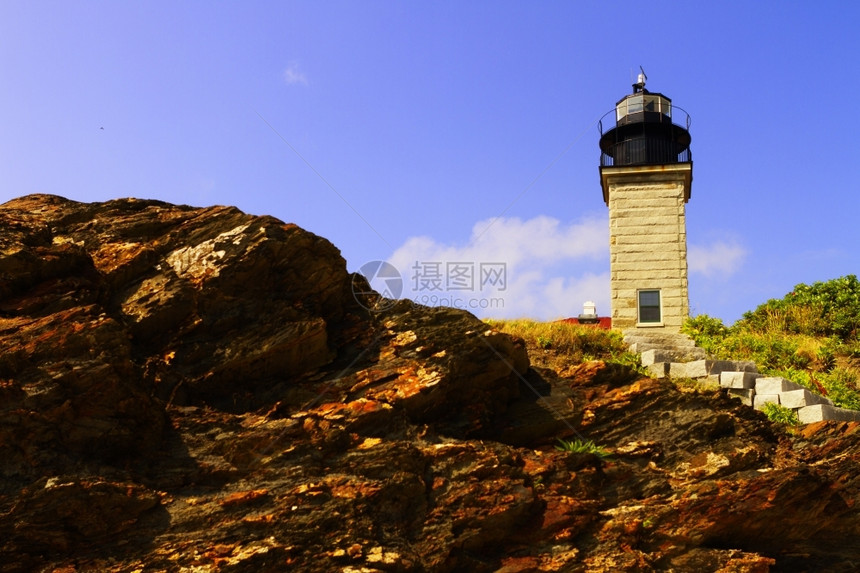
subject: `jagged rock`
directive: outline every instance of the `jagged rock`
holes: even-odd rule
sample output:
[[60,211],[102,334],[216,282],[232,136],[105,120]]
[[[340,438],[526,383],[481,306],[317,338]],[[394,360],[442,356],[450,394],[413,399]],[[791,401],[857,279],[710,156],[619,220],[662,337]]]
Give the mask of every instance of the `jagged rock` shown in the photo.
[[69,481],[58,477],[38,481],[34,486],[23,490],[2,523],[2,556],[20,555],[25,563],[30,555],[46,555],[61,556],[77,549],[85,548],[94,549],[118,540],[125,531],[132,529],[140,516],[158,505],[160,501],[158,494],[138,484],[105,481],[98,478],[91,481],[73,478]]
[[[466,312],[400,302],[370,313],[373,296],[328,241],[289,224],[225,207],[198,208],[127,199],[87,205],[51,196],[28,196],[0,207],[0,571],[285,571],[684,571],[849,570],[857,560],[860,440],[857,422],[811,424],[791,435],[719,391],[696,390],[643,376],[634,368],[609,362],[578,363],[559,372],[531,366],[523,342],[499,333]],[[557,439],[594,441],[598,451],[560,452]]]

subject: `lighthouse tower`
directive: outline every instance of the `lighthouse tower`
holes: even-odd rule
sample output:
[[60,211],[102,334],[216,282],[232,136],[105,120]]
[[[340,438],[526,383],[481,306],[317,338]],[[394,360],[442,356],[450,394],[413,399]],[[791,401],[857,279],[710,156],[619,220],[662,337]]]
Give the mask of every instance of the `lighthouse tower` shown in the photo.
[[[690,117],[666,96],[645,90],[644,70],[633,87],[633,93],[621,99],[600,123],[600,175],[604,201],[609,209],[611,273],[611,314],[613,327],[621,329],[654,329],[677,333],[689,313],[688,292],[685,205],[691,196],[692,166],[689,129]],[[603,131],[607,120],[613,125],[608,131]]]

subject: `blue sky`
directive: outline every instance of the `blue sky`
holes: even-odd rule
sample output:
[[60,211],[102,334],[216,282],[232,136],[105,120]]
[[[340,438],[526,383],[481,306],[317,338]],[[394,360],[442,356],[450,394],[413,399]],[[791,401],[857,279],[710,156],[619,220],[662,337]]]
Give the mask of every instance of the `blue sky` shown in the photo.
[[[608,218],[599,183],[598,119],[628,92],[639,64],[647,70],[649,90],[663,93],[692,116],[694,182],[687,209],[691,310],[733,321],[768,298],[781,297],[795,285],[859,272],[858,235],[860,118],[853,100],[860,94],[860,4],[852,2],[373,2],[27,2],[4,0],[0,14],[0,202],[29,193],[52,193],[85,202],[132,196],[200,206],[230,204],[252,214],[270,214],[324,236],[340,248],[352,272],[373,260],[388,260],[401,272],[406,298],[468,307],[480,316],[554,318],[578,315],[585,300],[595,300],[600,314],[608,314]],[[503,262],[505,281],[481,281],[481,271]],[[442,283],[426,282],[436,270]]]

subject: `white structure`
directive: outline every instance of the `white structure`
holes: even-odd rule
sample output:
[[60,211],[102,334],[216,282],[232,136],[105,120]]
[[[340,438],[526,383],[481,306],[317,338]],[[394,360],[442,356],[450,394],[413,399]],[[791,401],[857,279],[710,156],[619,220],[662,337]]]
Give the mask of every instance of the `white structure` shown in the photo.
[[[689,117],[665,96],[644,90],[644,76],[639,83],[633,85],[634,92],[619,101],[614,109],[614,127],[605,132],[601,120],[601,182],[604,200],[609,207],[610,233],[612,327],[620,329],[660,329],[677,333],[689,313],[688,293],[685,206],[691,195],[692,165],[690,148]],[[679,116],[684,118],[684,126],[673,123]]]

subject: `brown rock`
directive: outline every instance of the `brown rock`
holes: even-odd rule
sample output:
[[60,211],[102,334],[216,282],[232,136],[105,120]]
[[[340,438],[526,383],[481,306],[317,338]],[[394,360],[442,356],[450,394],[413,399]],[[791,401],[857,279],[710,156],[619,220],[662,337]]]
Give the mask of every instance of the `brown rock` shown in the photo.
[[[54,477],[37,483],[21,492],[0,526],[3,541],[0,553],[6,559],[18,555],[20,569],[27,570],[27,563],[39,563],[35,556],[52,556],[56,558],[85,549],[94,550],[117,542],[134,526],[141,515],[159,504],[159,495],[137,484],[109,482],[98,479],[91,481],[74,478],[67,482],[64,478]],[[2,570],[16,570],[16,567],[7,567]]]
[[[270,217],[253,217],[227,207],[196,208],[129,199],[87,205],[51,196],[28,196],[0,207],[0,572],[184,570],[219,571],[698,571],[847,570],[860,560],[855,541],[858,527],[860,424],[817,424],[791,435],[770,424],[762,415],[714,391],[684,391],[613,362],[564,363],[563,372],[531,366],[522,341],[500,334],[466,312],[401,302],[371,313],[363,279],[349,275],[337,249],[326,240]],[[556,438],[592,440],[603,453],[556,451]]]

